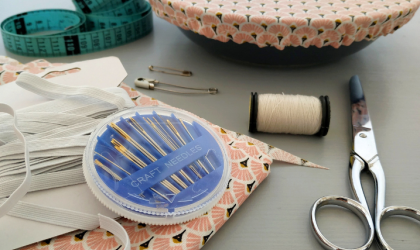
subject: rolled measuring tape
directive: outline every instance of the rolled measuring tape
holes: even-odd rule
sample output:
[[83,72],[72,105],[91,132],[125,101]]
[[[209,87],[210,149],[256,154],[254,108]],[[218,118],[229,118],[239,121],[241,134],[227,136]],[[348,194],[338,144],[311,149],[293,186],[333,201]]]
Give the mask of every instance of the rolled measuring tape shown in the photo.
[[[152,30],[153,24],[152,13],[150,4],[144,0],[74,0],[77,11],[66,10],[62,9],[54,9],[38,10],[19,14],[5,19],[0,25],[2,35],[6,49],[16,54],[27,56],[54,57],[84,54],[103,50],[125,44],[140,38],[147,34]],[[44,35],[37,35],[42,32]]]

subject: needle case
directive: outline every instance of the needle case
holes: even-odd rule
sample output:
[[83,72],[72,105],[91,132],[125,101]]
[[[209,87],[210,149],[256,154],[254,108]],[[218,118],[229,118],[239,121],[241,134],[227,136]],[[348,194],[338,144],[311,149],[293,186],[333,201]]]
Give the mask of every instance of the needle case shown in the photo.
[[97,198],[106,206],[120,215],[133,220],[150,224],[163,225],[181,223],[196,218],[209,210],[217,203],[225,189],[230,175],[229,158],[224,143],[207,124],[183,111],[166,107],[155,106],[133,108],[115,114],[104,120],[92,134],[89,141],[84,154],[83,164],[85,177],[89,186]]

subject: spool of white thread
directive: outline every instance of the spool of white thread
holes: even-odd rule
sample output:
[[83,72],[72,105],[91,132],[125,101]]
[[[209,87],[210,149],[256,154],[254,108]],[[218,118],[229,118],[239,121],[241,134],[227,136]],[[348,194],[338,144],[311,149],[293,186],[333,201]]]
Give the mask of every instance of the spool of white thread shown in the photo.
[[321,96],[318,98],[311,96],[295,95],[273,94],[263,94],[259,95],[256,93],[251,93],[250,104],[250,109],[249,132],[255,132],[282,133],[293,134],[316,135],[325,136],[328,132],[330,120],[330,105],[328,96]]

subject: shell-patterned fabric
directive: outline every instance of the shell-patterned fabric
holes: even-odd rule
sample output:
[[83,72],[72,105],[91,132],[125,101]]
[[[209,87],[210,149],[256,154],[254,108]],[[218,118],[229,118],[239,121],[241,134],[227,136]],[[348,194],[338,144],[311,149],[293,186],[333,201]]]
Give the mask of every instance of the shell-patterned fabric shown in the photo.
[[336,48],[342,45],[347,45],[364,40],[373,40],[381,36],[385,36],[400,28],[410,20],[420,6],[420,0],[149,0],[156,15],[179,27],[222,42],[232,41],[239,44],[248,43],[256,44],[260,47],[273,46],[282,51],[286,46],[301,46],[305,47],[314,46],[320,48],[324,46],[332,46]]
[[[198,218],[182,224],[164,226],[148,225],[128,220],[123,218],[118,221],[126,230],[130,238],[132,250],[193,250],[200,249],[223,225],[237,210],[249,196],[262,182],[268,176],[273,159],[304,166],[313,167],[321,167],[317,165],[255,139],[222,128],[194,115],[212,127],[215,132],[224,142],[228,149],[231,165],[231,177],[222,196],[216,206]],[[120,240],[111,233],[99,228],[91,231],[84,231],[80,230],[63,235],[24,247],[22,250],[33,250],[37,249],[50,250],[113,250],[122,248]],[[155,99],[138,92],[127,85],[123,83],[119,87],[124,88],[137,106],[167,105]],[[26,65],[21,64],[11,58],[0,57],[0,61],[8,61],[13,65],[18,65],[18,70],[23,71],[29,67],[37,73],[36,69],[43,70],[48,63],[44,60],[37,60]],[[2,85],[11,81],[0,77]],[[2,67],[8,67],[7,63],[3,63]]]

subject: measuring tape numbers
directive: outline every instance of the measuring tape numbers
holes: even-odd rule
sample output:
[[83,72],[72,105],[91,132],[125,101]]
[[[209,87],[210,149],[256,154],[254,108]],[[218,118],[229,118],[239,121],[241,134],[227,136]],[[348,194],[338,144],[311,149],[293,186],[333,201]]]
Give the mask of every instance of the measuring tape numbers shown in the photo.
[[153,24],[153,18],[150,4],[144,0],[72,0],[76,7],[77,11],[58,9],[37,10],[23,13],[5,19],[0,25],[1,32],[6,49],[16,54],[27,56],[54,57],[84,54],[103,50],[125,44],[140,38],[146,35],[152,30]]

